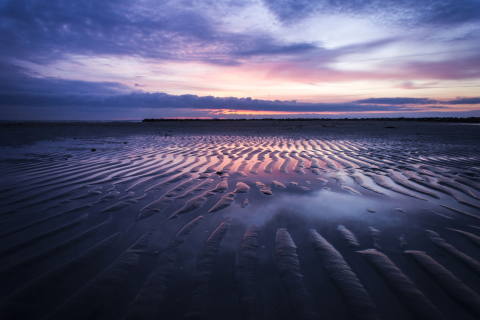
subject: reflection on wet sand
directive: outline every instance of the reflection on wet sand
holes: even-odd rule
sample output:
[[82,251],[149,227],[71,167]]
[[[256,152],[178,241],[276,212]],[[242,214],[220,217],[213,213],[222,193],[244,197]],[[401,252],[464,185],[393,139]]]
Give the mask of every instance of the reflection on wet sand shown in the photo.
[[127,142],[104,148],[77,140],[84,148],[76,148],[63,142],[44,142],[2,157],[0,171],[11,183],[1,185],[0,248],[2,287],[1,313],[5,319],[374,319],[476,319],[480,314],[480,252],[478,246],[480,242],[480,156],[477,149],[469,153],[438,141],[406,143],[400,138],[286,136],[214,135],[191,134],[182,136],[136,136]]

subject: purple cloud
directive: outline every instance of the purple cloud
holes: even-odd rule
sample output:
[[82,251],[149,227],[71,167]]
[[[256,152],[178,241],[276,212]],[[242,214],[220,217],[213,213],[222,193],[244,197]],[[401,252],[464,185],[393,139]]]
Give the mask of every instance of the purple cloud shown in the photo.
[[472,97],[470,98],[459,98],[457,99],[444,102],[444,103],[456,105],[467,104],[480,104],[480,97]]
[[426,98],[415,98],[401,97],[398,97],[394,98],[372,98],[354,101],[358,103],[379,104],[394,105],[415,104],[422,104],[420,105],[428,104],[437,103],[437,101]]
[[152,93],[137,91],[120,83],[112,82],[94,82],[62,79],[49,77],[40,77],[29,74],[27,69],[6,64],[0,64],[1,69],[5,72],[0,73],[0,106],[4,108],[27,107],[33,108],[52,107],[62,108],[71,107],[99,109],[104,108],[125,108],[136,109],[140,108],[161,109],[169,108],[180,109],[221,110],[240,110],[290,112],[343,112],[358,111],[362,112],[383,111],[394,111],[409,110],[404,106],[351,103],[299,103],[295,101],[264,100],[248,98],[201,96],[193,95],[172,95],[160,92]]
[[[395,98],[371,98],[354,101],[354,102],[359,103],[373,104],[392,105],[398,105],[413,104],[422,105],[439,103],[456,105],[469,104],[480,104],[480,97],[460,98],[453,100],[447,100],[445,101],[441,100],[437,100],[426,98],[397,97]],[[440,108],[440,106],[428,106],[434,108]]]
[[[154,110],[167,109],[224,110],[266,112],[300,112],[305,113],[328,112],[394,112],[415,111],[419,105],[424,109],[432,109],[447,108],[442,106],[424,106],[428,104],[434,104],[440,101],[424,98],[411,98],[407,97],[387,98],[372,98],[343,103],[303,103],[295,101],[266,100],[247,98],[202,96],[192,95],[173,95],[161,92],[150,93],[137,90],[117,82],[96,82],[71,80],[49,77],[41,77],[35,74],[31,74],[28,69],[8,64],[0,64],[0,108],[14,110],[18,107],[37,109],[42,108],[77,108],[93,110],[99,110],[107,108],[119,109],[150,109]],[[480,98],[463,98],[454,100],[441,102],[447,104],[469,104],[480,103]]]
[[69,55],[105,55],[128,56],[181,61],[202,61],[208,63],[226,65],[240,65],[239,59],[262,55],[288,55],[301,53],[316,48],[316,44],[305,42],[283,42],[263,33],[255,32],[236,33],[219,30],[202,10],[190,10],[187,5],[167,3],[146,3],[142,1],[110,0],[98,1],[52,0],[44,2],[32,0],[17,0],[6,2],[0,9],[0,38],[2,42],[0,49],[0,57],[18,58],[43,63],[48,63],[55,60],[65,58]]
[[107,95],[103,94],[53,93],[0,93],[0,106],[10,108],[18,106],[35,108],[48,107],[62,107],[101,108],[119,108],[136,109],[140,108],[161,109],[167,108],[182,109],[217,110],[236,110],[279,112],[352,112],[395,111],[407,111],[412,109],[405,106],[363,105],[352,103],[299,103],[295,101],[274,101],[248,98],[201,96],[193,95],[171,95],[159,92],[155,93],[134,92],[127,94]]
[[282,21],[289,22],[302,19],[318,13],[327,14],[334,14],[346,16],[357,16],[375,18],[377,23],[380,21],[390,21],[399,23],[430,24],[441,25],[460,24],[475,21],[480,21],[480,3],[475,0],[449,0],[441,1],[419,0],[377,0],[363,1],[359,0],[325,1],[305,0],[301,1],[293,0],[278,1],[274,0],[263,0],[269,8]]

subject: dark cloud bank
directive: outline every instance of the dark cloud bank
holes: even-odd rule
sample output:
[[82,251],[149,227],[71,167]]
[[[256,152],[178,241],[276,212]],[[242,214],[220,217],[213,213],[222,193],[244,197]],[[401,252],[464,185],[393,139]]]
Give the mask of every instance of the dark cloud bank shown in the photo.
[[0,64],[0,87],[0,115],[4,118],[12,118],[21,119],[25,116],[25,110],[48,110],[48,112],[62,112],[77,108],[92,113],[108,110],[111,114],[110,118],[116,118],[117,114],[128,115],[135,118],[136,110],[145,109],[155,111],[166,109],[189,110],[200,110],[215,112],[220,110],[266,112],[296,112],[305,113],[328,112],[349,112],[364,113],[387,112],[415,112],[418,108],[435,110],[447,108],[439,105],[480,104],[480,97],[468,98],[460,98],[448,101],[441,101],[424,98],[373,98],[354,101],[347,103],[305,103],[293,101],[265,100],[246,98],[187,95],[172,95],[160,92],[150,93],[136,90],[120,83],[112,82],[95,82],[59,79],[60,78],[43,77],[30,73],[28,69],[9,64]]
[[438,103],[454,105],[471,104],[480,104],[480,97],[463,98],[459,98],[452,100],[435,100],[427,98],[417,98],[399,97],[394,98],[372,98],[359,100],[355,101],[358,103],[373,104],[396,105],[412,104],[421,105],[434,104]]

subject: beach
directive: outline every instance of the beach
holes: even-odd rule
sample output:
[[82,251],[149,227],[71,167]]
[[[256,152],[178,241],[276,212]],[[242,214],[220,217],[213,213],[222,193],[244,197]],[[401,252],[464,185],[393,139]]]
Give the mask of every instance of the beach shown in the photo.
[[480,313],[480,128],[479,124],[378,120],[194,120],[143,122],[0,122],[0,264],[2,281],[0,313],[8,319],[421,319],[479,319]]

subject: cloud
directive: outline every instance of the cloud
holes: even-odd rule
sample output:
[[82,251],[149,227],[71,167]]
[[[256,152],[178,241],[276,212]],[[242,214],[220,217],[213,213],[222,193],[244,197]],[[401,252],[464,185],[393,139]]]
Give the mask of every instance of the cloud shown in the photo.
[[172,95],[160,92],[151,93],[140,91],[117,82],[93,82],[39,76],[31,73],[28,69],[3,63],[0,68],[4,72],[0,72],[0,107],[5,108],[27,107],[32,108],[90,108],[97,111],[103,108],[132,109],[164,109],[229,110],[241,110],[277,112],[348,112],[353,111],[360,112],[409,110],[406,106],[351,103],[300,103],[296,101],[264,100],[248,98],[202,96],[192,95]]
[[[285,60],[272,63],[264,63],[260,68],[264,69],[269,79],[276,80],[280,80],[295,81],[305,83],[322,83],[359,81],[372,80],[385,80],[389,81],[394,80],[410,83],[414,80],[431,83],[443,80],[457,80],[478,79],[480,76],[480,52],[472,52],[469,57],[450,57],[435,61],[400,61],[393,63],[387,59],[380,64],[373,66],[369,69],[343,68],[336,68],[335,62],[342,62],[344,55],[348,55],[348,50],[341,48],[333,50],[326,50],[320,56],[315,58],[313,53],[310,57],[307,53],[297,59]],[[368,51],[368,43],[364,44]],[[412,84],[407,89],[413,89]],[[360,52],[361,46],[357,46]],[[417,86],[416,88],[425,88]]]
[[133,88],[118,82],[102,82],[74,80],[49,77],[43,77],[25,68],[10,64],[0,63],[0,108],[8,109],[11,114],[17,108],[24,108],[52,110],[55,108],[63,110],[89,110],[93,113],[108,109],[113,110],[137,110],[141,109],[160,110],[203,110],[211,112],[217,110],[264,112],[299,112],[303,113],[348,112],[364,113],[381,112],[396,112],[415,111],[419,109],[444,109],[448,107],[434,105],[439,103],[446,104],[480,104],[480,97],[462,98],[446,101],[440,101],[424,98],[399,97],[395,98],[370,98],[344,103],[304,103],[295,101],[265,100],[260,99],[229,97],[199,96],[190,94],[182,95],[173,95],[162,92],[155,92],[151,93],[138,90],[139,85],[135,84]]
[[441,106],[426,106],[427,109],[451,109],[451,107]]
[[470,98],[456,98],[458,99],[442,102],[444,103],[456,105],[467,104],[480,104],[480,97],[472,97]]
[[247,41],[242,42],[242,44],[238,46],[237,50],[233,52],[236,56],[246,56],[269,55],[285,55],[303,53],[307,53],[319,48],[315,45],[310,43],[303,43],[287,44],[281,45],[272,41],[272,39],[266,38],[253,39],[255,43],[251,43],[247,46],[243,46]]
[[119,82],[108,82],[73,80],[50,77],[44,77],[28,69],[11,64],[4,63],[0,61],[0,92],[6,95],[12,94],[16,95],[29,94],[39,94],[43,95],[47,94],[116,94],[131,91],[131,88]]
[[[443,102],[426,98],[371,98],[340,104],[303,103],[194,95],[171,95],[161,92],[148,93],[143,90],[174,92],[233,92],[239,96],[254,85],[248,79],[262,79],[262,86],[255,87],[255,94],[265,96],[295,82],[291,89],[313,96],[305,84],[321,85],[342,82],[352,89],[355,84],[368,81],[386,84],[403,83],[402,89],[434,88],[428,83],[440,83],[444,80],[480,79],[480,52],[476,41],[445,41],[464,34],[478,35],[480,28],[480,3],[476,0],[400,0],[356,0],[334,1],[292,0],[226,1],[216,2],[197,0],[114,0],[92,1],[62,0],[0,0],[0,105],[7,107],[44,108],[124,108],[221,110],[225,109],[258,111],[341,112],[406,111],[412,105],[420,106],[478,104],[478,98],[460,98]],[[290,26],[312,15],[319,19],[326,15],[340,15],[377,21],[370,35],[352,37],[354,25],[333,23],[330,30],[315,24]],[[425,34],[433,35],[427,44],[418,42]],[[148,71],[142,79],[135,78],[141,68]],[[444,47],[456,47],[457,52],[443,52]],[[145,65],[171,66],[171,68],[146,68]],[[112,61],[125,68],[119,73]],[[257,8],[262,12],[262,19],[256,20]],[[383,24],[392,22],[394,26],[383,30]],[[366,87],[362,84],[345,95]],[[398,53],[397,57],[386,57],[387,53]],[[106,80],[110,81],[85,81],[81,79]],[[175,91],[169,91],[173,84],[177,85]],[[226,81],[220,87],[215,81]],[[85,66],[74,65],[81,60]],[[382,28],[377,36],[375,28]],[[326,92],[324,87],[317,92]],[[35,68],[36,72],[24,66]],[[404,93],[391,93],[400,96]],[[51,76],[62,75],[67,78]]]
[[[90,1],[62,0],[41,1],[31,0],[9,0],[0,5],[0,41],[0,61],[25,60],[48,66],[62,59],[74,59],[79,56],[131,58],[160,61],[195,62],[235,67],[249,64],[255,68],[272,66],[266,73],[268,78],[278,80],[288,79],[301,82],[369,80],[374,79],[396,79],[402,81],[421,79],[472,79],[480,77],[480,55],[474,53],[467,57],[448,57],[440,60],[405,63],[388,61],[383,65],[372,70],[336,69],[335,63],[348,61],[350,54],[375,53],[401,43],[402,38],[397,32],[392,36],[362,43],[362,39],[341,47],[326,47],[321,42],[302,40],[302,34],[288,40],[267,28],[226,28],[221,22],[223,17],[232,16],[239,7],[252,5],[248,2],[230,1],[217,5],[202,1],[106,0],[94,2]],[[441,16],[450,11],[450,18],[465,22],[474,21],[480,6],[469,0],[451,1],[399,1],[387,0],[386,4],[378,0],[364,1],[357,0],[337,1],[284,0],[280,1],[266,1],[267,7],[281,19],[300,18],[313,14],[337,13],[368,16],[374,13],[391,16],[391,12],[412,12],[417,15],[423,14],[425,22],[427,14]]]
[[[462,105],[466,104],[470,105],[475,104],[480,104],[480,97],[459,98],[452,100],[437,100],[426,98],[397,97],[395,98],[371,98],[354,101],[355,103],[359,103],[389,105],[401,105],[414,104],[419,105],[434,104],[438,103],[456,105]],[[450,107],[438,106],[428,106],[428,108],[448,108]]]
[[[67,58],[72,55],[105,55],[141,57],[150,59],[184,61],[202,61],[206,63],[235,66],[242,63],[238,60],[254,56],[288,55],[301,53],[316,48],[317,44],[299,41],[284,42],[261,31],[244,32],[225,31],[201,2],[191,1],[142,1],[110,0],[96,1],[57,0],[47,1],[25,0],[5,1],[0,10],[0,38],[2,42],[0,49],[0,56],[26,60],[48,64],[55,60]],[[215,12],[216,15],[222,16],[222,12]],[[222,10],[233,10],[229,7]]]
[[180,95],[173,95],[162,92],[145,92],[138,89],[141,85],[135,83],[133,87],[117,82],[83,81],[41,76],[31,70],[11,64],[0,63],[0,106],[4,114],[15,115],[15,110],[23,110],[17,116],[21,118],[26,109],[35,110],[36,114],[42,109],[52,112],[52,110],[60,110],[65,113],[77,113],[80,109],[85,114],[89,112],[93,114],[105,114],[107,109],[113,113],[120,110],[124,113],[128,110],[169,110],[169,114],[174,110],[184,110],[186,116],[196,111],[215,112],[229,110],[230,112],[241,111],[263,112],[334,113],[343,112],[352,113],[400,112],[434,109],[449,109],[438,104],[448,105],[465,104],[480,104],[480,97],[464,98],[442,101],[425,98],[400,97],[392,98],[368,98],[345,103],[306,103],[294,101],[266,100],[249,98],[202,96],[190,94]]
[[446,0],[442,1],[428,0],[372,0],[368,1],[356,0],[330,1],[302,0],[285,0],[281,1],[273,0],[263,0],[269,9],[280,19],[286,22],[290,22],[302,19],[317,14],[332,14],[359,17],[369,17],[377,22],[382,21],[391,21],[399,23],[432,24],[440,25],[459,24],[480,21],[480,3],[475,0]]
[[192,95],[172,95],[160,92],[152,93],[135,92],[126,94],[107,95],[103,94],[53,93],[0,93],[1,107],[16,107],[16,106],[37,108],[42,107],[62,107],[93,108],[97,109],[104,108],[119,108],[134,109],[143,108],[158,109],[169,108],[180,109],[250,111],[281,112],[348,112],[401,111],[412,110],[405,106],[363,105],[352,103],[301,103],[294,101],[274,101],[248,98],[202,96]]
[[394,98],[372,98],[354,101],[358,103],[379,104],[394,105],[415,104],[422,104],[420,105],[428,104],[437,103],[437,101],[426,98],[415,98],[401,97],[398,97]]

